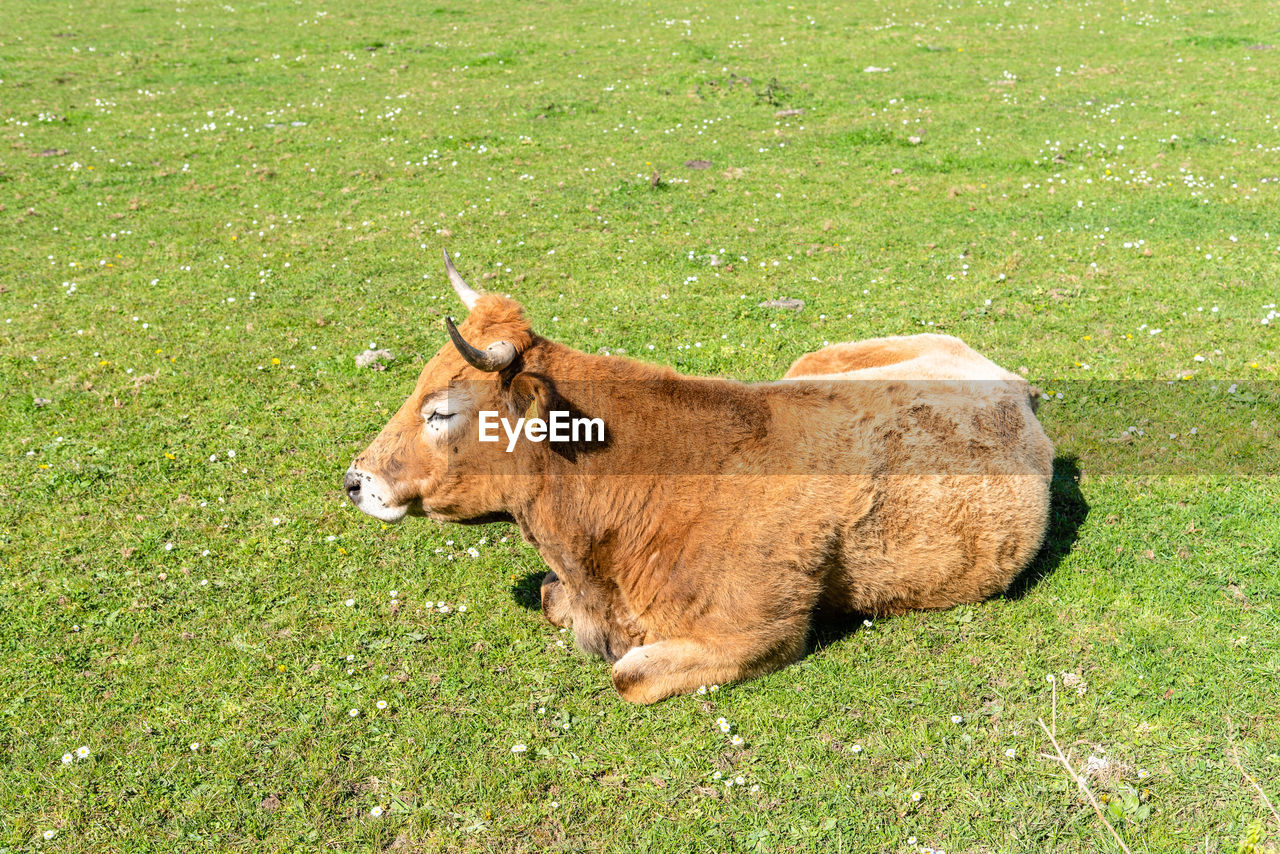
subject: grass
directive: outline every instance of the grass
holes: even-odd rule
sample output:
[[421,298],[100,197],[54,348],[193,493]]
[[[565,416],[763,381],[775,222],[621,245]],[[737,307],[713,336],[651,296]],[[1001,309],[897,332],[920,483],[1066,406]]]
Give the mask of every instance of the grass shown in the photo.
[[[1080,676],[1085,691],[1059,690],[1057,736],[1079,770],[1091,754],[1111,763],[1091,784],[1132,851],[1226,851],[1276,840],[1280,830],[1227,751],[1277,800],[1280,559],[1275,473],[1280,123],[1272,84],[1280,70],[1276,9],[1263,3],[887,3],[847,9],[766,3],[660,7],[647,3],[238,3],[21,4],[0,39],[0,652],[0,851],[531,850],[908,851],[914,844],[970,852],[1113,851],[1115,846],[1035,725],[1051,708],[1048,674]],[[640,709],[617,700],[603,662],[585,659],[535,611],[541,561],[511,527],[380,526],[344,503],[341,472],[401,402],[421,365],[445,340],[439,318],[458,311],[438,260],[446,245],[474,285],[516,294],[543,333],[583,350],[620,352],[698,373],[767,380],[823,342],[929,330],[953,334],[1052,393],[1040,414],[1059,447],[1055,518],[1046,551],[1012,595],[977,606],[819,630],[805,660],[766,679]],[[357,370],[352,357],[374,343],[395,353],[388,371]],[[799,313],[756,306],[783,295],[807,301]],[[738,749],[714,724],[723,715],[746,742]],[[59,756],[84,744],[92,756],[63,766]]]

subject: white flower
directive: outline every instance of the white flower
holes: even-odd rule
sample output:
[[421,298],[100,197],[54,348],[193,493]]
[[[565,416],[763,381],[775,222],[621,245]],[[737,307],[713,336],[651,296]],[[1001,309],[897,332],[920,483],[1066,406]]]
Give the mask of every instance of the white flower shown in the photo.
[[1145,769],[1138,769],[1138,779],[1146,779],[1149,775],[1149,771]]
[[344,604],[348,607],[354,607],[357,602],[353,599],[347,599]]
[[722,778],[722,773],[719,771],[715,771],[712,776],[714,780],[718,780]]
[[910,797],[912,802],[918,803],[922,800],[923,796],[921,792],[916,791],[912,793]]
[[471,547],[467,549],[467,554],[474,559],[479,557],[479,552],[475,547]]
[[739,786],[745,785],[745,780],[743,776],[737,776],[734,780],[735,784]]
[[378,818],[382,816],[384,811],[382,806],[374,806],[370,811],[370,815],[374,818]]
[[236,452],[233,450],[228,450],[226,453],[229,458],[233,458],[236,456]]
[[375,705],[378,710],[384,710],[388,707],[388,703],[384,700],[378,700]]
[[962,716],[958,715],[954,715],[950,717],[953,724],[961,724],[963,720]]
[[1005,750],[1005,756],[1010,759],[1016,759],[1016,750],[1013,748],[1009,748]]
[[461,613],[465,612],[467,610],[467,606],[464,604],[460,604],[457,608],[458,612]]
[[436,604],[432,601],[428,601],[424,603],[426,608],[429,609],[433,608]]
[[707,692],[707,685],[700,685],[696,692],[700,695],[705,695]]
[[731,743],[735,746],[740,746],[744,744],[744,740],[739,734],[734,734],[731,739]]
[[861,753],[863,749],[860,744],[853,744],[850,749],[852,753],[856,754]]
[[1053,674],[1046,674],[1045,678],[1047,683],[1052,683],[1056,680]]
[[527,750],[527,745],[520,743],[512,746],[511,751],[515,754],[524,754]]
[[396,590],[391,590],[389,595],[391,599],[395,599],[398,598],[398,591]]
[[75,754],[77,759],[87,759],[91,754],[90,749],[86,746],[81,746],[76,749]]
[[190,750],[193,752],[198,752],[200,748],[200,742],[192,742],[190,745]]
[[164,547],[165,551],[170,551],[174,548],[174,544],[171,542],[167,542]]
[[281,519],[278,517],[274,517],[272,520],[272,524],[276,526],[277,526],[281,523]]
[[718,684],[714,684],[709,687],[709,692],[714,693],[721,689]]
[[74,756],[70,753],[64,753],[61,758],[62,764],[67,765],[72,763]]
[[910,846],[915,846],[917,842],[916,836],[909,836],[906,843]]
[[862,624],[865,628],[869,629],[873,627],[873,622],[869,619],[864,619]]
[[751,786],[750,791],[753,793],[757,792],[761,789],[760,788],[758,784],[756,784]]
[[360,712],[358,708],[353,708],[349,710],[349,717],[354,718],[359,716]]
[[43,832],[43,837],[46,841],[51,840],[56,836],[57,831],[53,829],[48,829]]

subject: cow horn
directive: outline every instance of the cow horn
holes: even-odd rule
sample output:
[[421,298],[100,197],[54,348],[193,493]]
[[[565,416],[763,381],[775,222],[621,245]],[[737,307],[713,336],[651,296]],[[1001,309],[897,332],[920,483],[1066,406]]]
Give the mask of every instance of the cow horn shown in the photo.
[[452,318],[446,316],[445,323],[453,344],[468,364],[482,371],[491,372],[499,371],[510,365],[516,357],[515,347],[510,342],[503,340],[492,343],[484,351],[477,348],[466,341],[456,327]]
[[468,285],[455,268],[447,251],[443,250],[444,261],[450,282],[459,297],[468,310],[473,309],[481,294]]

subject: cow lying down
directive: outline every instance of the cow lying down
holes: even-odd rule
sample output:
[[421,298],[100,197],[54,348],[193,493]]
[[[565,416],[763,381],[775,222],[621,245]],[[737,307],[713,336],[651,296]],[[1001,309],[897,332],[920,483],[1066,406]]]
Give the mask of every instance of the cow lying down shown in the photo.
[[[579,647],[611,660],[614,686],[629,702],[650,703],[711,684],[746,679],[783,667],[802,655],[814,612],[883,615],[976,602],[1005,590],[1041,547],[1049,509],[1053,448],[1033,414],[1028,384],[950,336],[925,334],[834,345],[800,357],[781,381],[757,384],[682,376],[667,368],[576,351],[535,334],[517,302],[468,288],[445,254],[450,280],[470,315],[426,366],[412,394],[345,476],[346,491],[359,510],[387,522],[413,515],[449,522],[514,521],[551,567],[542,584],[542,609],[552,625],[571,627]],[[535,420],[581,419],[583,431],[537,429]]]

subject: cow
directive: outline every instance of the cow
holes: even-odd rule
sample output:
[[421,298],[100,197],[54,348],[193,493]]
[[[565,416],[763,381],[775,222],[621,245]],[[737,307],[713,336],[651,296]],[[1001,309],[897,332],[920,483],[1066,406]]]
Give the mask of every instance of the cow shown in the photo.
[[[552,625],[571,628],[578,647],[612,662],[612,682],[624,700],[648,704],[709,685],[749,679],[784,667],[802,656],[815,614],[885,616],[978,602],[1006,590],[1042,547],[1048,519],[1054,449],[1034,415],[1032,390],[1023,378],[1002,369],[952,336],[925,334],[837,344],[800,357],[781,380],[754,384],[688,375],[621,357],[582,353],[536,334],[516,300],[470,288],[445,253],[447,276],[469,313],[461,327],[445,318],[450,339],[423,368],[413,392],[345,475],[345,491],[360,511],[389,523],[412,515],[455,524],[512,520],[549,566],[541,587],[542,612]],[[605,435],[558,441],[481,441],[481,418],[532,419],[557,412],[602,420]]]

